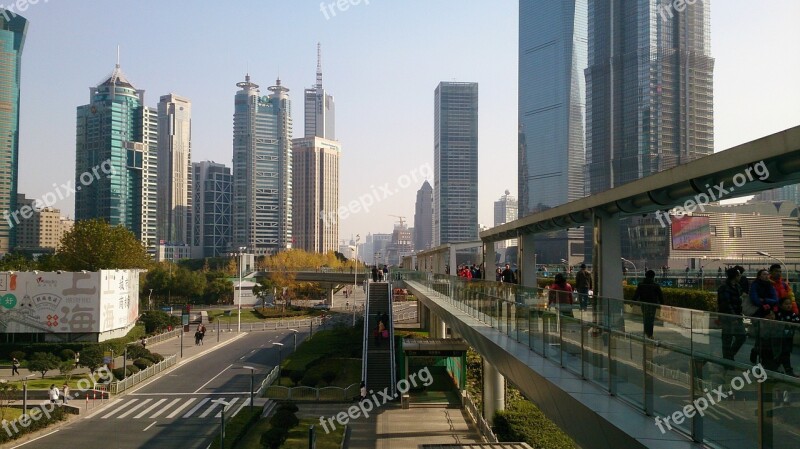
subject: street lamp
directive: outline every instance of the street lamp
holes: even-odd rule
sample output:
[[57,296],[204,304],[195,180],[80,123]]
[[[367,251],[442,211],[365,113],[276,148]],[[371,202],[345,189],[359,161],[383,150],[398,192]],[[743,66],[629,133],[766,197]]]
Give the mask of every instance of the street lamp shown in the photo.
[[632,265],[634,270],[634,276],[637,276],[638,270],[635,264],[631,261],[622,257],[621,256],[621,260],[624,262],[626,262]]
[[22,378],[23,386],[23,415],[27,415],[27,383],[28,379],[35,376],[35,374],[30,374]]
[[239,247],[240,264],[239,265],[239,278],[238,301],[237,324],[237,332],[240,333],[241,331],[241,300],[242,284],[243,258],[246,247]]
[[297,333],[300,332],[296,329],[288,329],[288,330],[293,332],[294,340],[294,350],[296,353],[297,349]]
[[221,413],[221,418],[220,441],[220,449],[224,449],[225,427],[225,414],[226,410],[230,403],[225,401],[221,399],[216,399],[211,402],[222,404],[223,407]]
[[783,269],[787,276],[788,278],[788,268],[784,262],[780,259],[764,251],[756,251],[757,254],[766,257],[774,259],[778,261],[784,267]]
[[[358,244],[360,240],[360,236],[361,235],[357,234],[355,239],[354,262],[354,279],[353,296],[357,288],[358,263]],[[353,298],[353,302],[355,305],[355,301]],[[333,306],[333,304],[330,305]]]
[[251,413],[252,413],[254,405],[254,372],[256,368],[255,368],[251,366],[242,366],[242,369],[247,369],[251,370],[250,394],[250,409]]
[[282,353],[282,349],[284,345],[282,343],[276,342],[272,344],[278,347],[279,352],[278,371],[278,384],[280,387],[281,381],[281,373]]

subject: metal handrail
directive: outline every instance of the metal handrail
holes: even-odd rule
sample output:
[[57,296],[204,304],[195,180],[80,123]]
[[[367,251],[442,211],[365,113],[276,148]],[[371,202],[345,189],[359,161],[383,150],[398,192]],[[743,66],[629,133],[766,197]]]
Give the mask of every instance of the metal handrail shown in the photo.
[[391,380],[390,387],[390,394],[394,397],[396,397],[397,375],[396,371],[395,346],[395,332],[393,322],[394,322],[393,303],[393,290],[391,280],[387,284],[389,303],[389,321],[388,325],[389,333],[390,376]]
[[368,347],[370,335],[369,319],[370,315],[369,311],[370,297],[370,282],[367,281],[366,296],[364,310],[363,348],[362,351],[362,366],[361,381],[366,383],[367,375]]

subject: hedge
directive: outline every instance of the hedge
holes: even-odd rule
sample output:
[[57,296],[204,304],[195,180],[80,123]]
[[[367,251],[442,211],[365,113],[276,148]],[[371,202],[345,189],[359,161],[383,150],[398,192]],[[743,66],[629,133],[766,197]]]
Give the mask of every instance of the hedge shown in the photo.
[[494,431],[500,442],[516,442],[523,441],[529,444],[533,449],[573,449],[577,448],[574,442],[556,425],[551,421],[532,403],[525,401],[520,401],[507,410],[496,412],[494,418]]
[[[66,419],[66,415],[62,407],[56,406],[53,410],[49,412],[49,417],[43,412],[40,414],[36,413],[40,418],[37,420],[30,419],[30,423],[26,428],[19,424],[18,417],[16,421],[16,433],[14,430],[10,423],[9,423],[8,427],[12,434],[10,437],[7,431],[0,431],[0,443],[11,441],[19,438],[26,434],[35,432],[44,428],[55,422],[61,421]],[[27,412],[30,417],[32,409],[40,407],[33,407]]]
[[[127,343],[137,341],[144,336],[144,327],[137,325],[124,337],[109,340],[98,343],[86,342],[39,343],[25,342],[27,343],[12,343],[0,344],[0,359],[4,359],[11,360],[11,353],[17,351],[24,353],[27,356],[22,358],[16,357],[21,360],[29,356],[35,352],[48,352],[54,354],[61,354],[65,350],[70,350],[74,352],[80,352],[91,346],[98,346],[103,350],[111,349],[117,354],[122,354]],[[130,346],[129,350],[134,347],[136,346]]]

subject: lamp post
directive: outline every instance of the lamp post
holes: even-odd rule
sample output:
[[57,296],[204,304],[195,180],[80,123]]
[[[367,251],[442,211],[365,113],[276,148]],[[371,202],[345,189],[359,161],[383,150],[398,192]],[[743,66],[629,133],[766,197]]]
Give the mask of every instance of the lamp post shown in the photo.
[[281,370],[282,354],[282,350],[283,344],[278,342],[274,342],[273,345],[278,347],[279,352],[278,371],[278,384],[280,387],[281,383]]
[[241,299],[242,285],[243,257],[246,247],[239,247],[240,264],[239,265],[239,282],[238,297],[237,320],[237,333],[241,333]]
[[288,330],[293,332],[294,342],[294,347],[293,351],[296,352],[297,350],[297,333],[300,332],[296,329],[288,329]]
[[622,257],[621,256],[621,260],[624,262],[626,262],[632,265],[634,270],[634,276],[636,277],[638,271],[635,264],[631,261]]
[[254,372],[256,368],[255,368],[251,366],[242,366],[243,369],[247,369],[251,370],[250,392],[250,409],[251,413],[252,413],[254,405]]
[[23,386],[23,415],[27,415],[27,383],[28,379],[35,376],[35,374],[29,374],[29,375],[22,378]]
[[789,275],[788,268],[784,262],[780,259],[764,251],[757,251],[757,254],[766,257],[773,259],[774,259],[780,263],[783,267],[783,269],[786,275],[787,279]]
[[212,401],[217,403],[222,404],[223,407],[221,413],[221,418],[220,441],[220,449],[224,449],[225,427],[225,416],[226,408],[231,404],[221,399],[217,399]]
[[[358,244],[360,240],[360,234],[357,234],[355,239],[354,254],[354,277],[353,296],[357,288],[358,263]],[[353,302],[355,306],[355,300],[353,297]]]

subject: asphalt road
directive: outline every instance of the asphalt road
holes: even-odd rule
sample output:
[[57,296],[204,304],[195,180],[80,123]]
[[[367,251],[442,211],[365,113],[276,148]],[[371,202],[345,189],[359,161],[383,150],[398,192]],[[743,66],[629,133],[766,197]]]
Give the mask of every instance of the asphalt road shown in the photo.
[[[221,401],[231,402],[230,413],[235,413],[249,403],[251,371],[240,367],[244,365],[256,368],[255,384],[257,388],[261,380],[278,362],[279,353],[271,343],[280,342],[284,344],[283,357],[293,349],[293,332],[284,330],[253,332],[223,347],[180,366],[142,388],[113,401],[107,406],[87,416],[75,420],[51,434],[18,446],[27,449],[99,448],[110,449],[158,448],[194,449],[205,448],[219,431]],[[302,331],[298,336],[298,343],[308,335]]]

